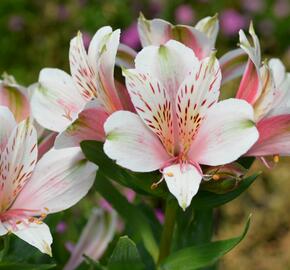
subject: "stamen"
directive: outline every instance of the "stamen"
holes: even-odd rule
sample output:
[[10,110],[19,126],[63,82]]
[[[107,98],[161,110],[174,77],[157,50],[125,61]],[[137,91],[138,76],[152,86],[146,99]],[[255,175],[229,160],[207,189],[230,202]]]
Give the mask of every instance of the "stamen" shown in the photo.
[[161,182],[162,184],[163,179],[164,181],[164,176],[162,176],[162,177],[159,181],[152,184],[151,187],[152,190],[156,189]]

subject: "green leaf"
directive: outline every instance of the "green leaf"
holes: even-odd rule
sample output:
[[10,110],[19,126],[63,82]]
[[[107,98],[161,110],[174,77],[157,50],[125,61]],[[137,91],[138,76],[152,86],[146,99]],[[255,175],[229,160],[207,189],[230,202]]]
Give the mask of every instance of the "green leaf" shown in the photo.
[[120,270],[118,269],[127,270],[141,270],[145,269],[144,265],[142,261],[136,246],[134,242],[126,236],[122,236],[119,240],[108,263],[108,270]]
[[197,195],[193,198],[191,203],[191,207],[189,207],[188,210],[192,207],[196,209],[209,208],[214,208],[222,205],[230,201],[231,201],[237,197],[247,189],[256,179],[261,173],[260,172],[252,175],[242,180],[239,186],[234,190],[224,194],[216,194],[211,192],[205,191],[199,191]]
[[0,265],[0,270],[20,270],[18,269],[25,270],[45,270],[54,268],[57,266],[54,264],[39,264],[41,265],[33,264],[17,263],[9,262],[1,262]]
[[158,253],[158,248],[149,222],[145,215],[136,207],[132,204],[127,201],[127,200],[101,172],[100,173],[101,178],[96,181],[95,183],[97,191],[107,200],[120,215],[125,221],[127,225],[133,232],[133,238],[135,242],[142,241],[148,251],[156,262]]
[[246,234],[248,230],[250,223],[250,216],[246,223],[245,228],[242,234],[238,237],[226,240],[218,241],[213,242],[200,245],[197,245],[177,251],[168,257],[161,265],[161,270],[195,270],[212,264],[216,262],[219,258],[223,256],[227,253],[242,241]]
[[151,185],[159,180],[160,180],[161,176],[159,172],[143,173],[138,173],[132,172],[121,167],[117,165],[114,161],[107,157],[103,151],[103,143],[95,141],[83,141],[81,144],[82,151],[83,151],[87,159],[99,166],[98,172],[100,171],[107,177],[121,184],[130,188],[139,193],[146,195],[151,195],[165,198],[168,194],[167,190],[165,186],[160,186],[156,189],[152,190]]

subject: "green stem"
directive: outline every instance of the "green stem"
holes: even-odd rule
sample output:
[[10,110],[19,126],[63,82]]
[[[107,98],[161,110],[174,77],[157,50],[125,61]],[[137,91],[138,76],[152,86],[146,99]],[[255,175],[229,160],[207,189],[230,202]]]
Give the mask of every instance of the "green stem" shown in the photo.
[[165,214],[165,218],[162,235],[161,236],[161,240],[159,252],[158,264],[159,264],[170,254],[171,244],[172,241],[175,224],[177,209],[177,204],[175,198],[169,197],[167,200]]
[[4,247],[0,254],[0,261],[2,261],[8,253],[10,244],[10,239],[9,235],[5,235],[3,241],[4,239]]

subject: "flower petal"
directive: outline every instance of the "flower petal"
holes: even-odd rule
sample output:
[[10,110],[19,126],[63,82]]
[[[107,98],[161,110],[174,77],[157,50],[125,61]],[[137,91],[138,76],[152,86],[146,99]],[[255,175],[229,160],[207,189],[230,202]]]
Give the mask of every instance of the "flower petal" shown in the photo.
[[271,118],[264,119],[258,122],[257,127],[260,135],[259,139],[249,151],[246,155],[249,156],[261,156],[274,155],[278,154],[284,156],[290,156],[290,114],[287,115],[283,115],[270,117]]
[[63,130],[73,122],[77,118],[78,114],[85,106],[86,102],[77,89],[72,79],[68,74],[61,70],[57,69],[46,68],[41,70],[39,77],[39,85],[35,90],[32,97],[31,104],[33,116],[39,124],[48,129],[59,132]]
[[34,169],[37,159],[37,137],[36,130],[28,120],[20,122],[14,129],[8,141],[4,151],[1,153],[0,166],[1,170],[0,179],[0,212],[7,209],[13,202],[17,196],[22,190],[26,183],[30,178]]
[[184,81],[178,91],[176,101],[176,113],[178,121],[179,139],[183,153],[186,153],[189,149],[192,142],[197,133],[201,123],[207,111],[212,105],[218,101],[220,85],[221,83],[221,74],[218,62],[214,55],[207,57],[199,63],[188,77]]
[[168,93],[161,83],[157,80],[153,78],[148,75],[138,73],[135,69],[123,71],[123,73],[126,78],[126,85],[132,101],[139,115],[147,126],[157,135],[162,142],[168,153],[173,154],[175,146],[174,135],[174,128],[172,110],[172,104]]
[[212,44],[213,49],[214,47],[219,30],[219,26],[218,17],[216,13],[214,16],[208,16],[198,21],[194,28],[205,34],[210,40]]
[[1,125],[0,134],[0,152],[3,151],[6,145],[12,131],[16,125],[16,122],[14,117],[12,113],[7,107],[1,106],[0,107],[0,121]]
[[202,164],[214,166],[229,163],[237,159],[248,151],[251,146],[257,141],[259,135],[253,121],[253,108],[246,102],[242,100],[233,99],[230,99],[219,102],[210,108],[202,123],[198,133],[192,145],[188,155],[191,160]]
[[272,74],[272,73],[269,67],[265,64],[260,68],[260,73],[261,85],[260,94],[254,105],[255,119],[256,122],[264,117],[273,107],[275,99],[276,92],[276,88]]
[[119,46],[120,30],[112,31],[111,27],[106,26],[98,30],[94,36],[90,44],[88,52],[88,58],[91,66],[97,73],[97,96],[108,111],[111,112],[122,109],[122,105],[119,98],[115,85],[114,80],[114,68],[116,60],[117,51]]
[[224,84],[229,81],[234,79],[242,75],[245,69],[247,61],[246,57],[247,55],[244,50],[243,50],[239,48],[239,49],[232,50],[222,56],[219,60],[222,72],[222,83]]
[[167,186],[169,190],[176,198],[181,208],[184,210],[190,205],[192,199],[198,191],[200,183],[202,179],[202,176],[199,171],[195,166],[191,165],[185,165],[175,164],[164,168],[163,173]]
[[1,221],[0,219],[0,236],[6,235],[8,232],[7,228],[5,226]]
[[256,101],[260,94],[260,78],[259,69],[261,62],[261,57],[260,44],[258,39],[254,31],[253,25],[251,23],[249,31],[253,40],[254,46],[252,46],[246,37],[245,33],[241,29],[239,33],[240,35],[240,46],[248,55],[249,59],[242,79],[237,93],[236,98],[243,99],[252,104]]
[[27,183],[15,201],[11,208],[12,209],[30,209],[37,210],[41,213],[46,212],[50,213],[62,211],[72,206],[85,196],[92,185],[94,181],[96,170],[96,166],[85,159],[79,147],[75,147],[73,148],[67,148],[59,150],[52,149],[43,156],[38,163],[34,171],[32,178]]
[[159,46],[164,44],[172,39],[178,41],[182,43],[193,50],[196,56],[200,59],[209,55],[210,51],[213,49],[214,43],[215,27],[210,28],[214,30],[209,38],[207,35],[211,31],[204,33],[201,31],[205,30],[202,23],[206,22],[207,18],[196,27],[201,29],[199,30],[193,27],[182,25],[177,25],[175,26],[164,20],[158,19],[148,20],[141,14],[138,20],[138,30],[142,46],[145,47],[151,45]]
[[86,107],[79,115],[77,120],[73,123],[64,131],[57,136],[55,143],[55,148],[57,149],[61,148],[79,146],[80,142],[86,140],[90,140],[105,141],[105,135],[103,125],[109,115],[101,105],[96,101],[91,101]]
[[49,228],[45,223],[39,224],[33,223],[29,223],[29,225],[23,224],[21,224],[17,225],[17,230],[11,230],[13,234],[14,234],[21,239],[40,250],[41,252],[50,255],[48,256],[52,256],[51,247],[52,241],[53,241]]
[[118,49],[116,59],[116,65],[123,68],[134,68],[134,60],[137,54],[137,52],[130,47],[124,44],[120,43]]
[[160,81],[161,85],[163,85],[166,90],[173,101],[179,88],[183,81],[189,74],[198,64],[198,60],[194,53],[191,49],[176,41],[171,40],[164,44],[159,47],[155,46],[150,46],[146,47],[139,52],[135,60],[136,70],[141,73],[150,75],[150,77],[155,78]]
[[0,105],[5,106],[9,108],[13,114],[17,122],[19,122],[29,117],[30,113],[30,107],[28,98],[25,92],[26,89],[15,82],[11,82],[4,78],[4,80],[0,82]]
[[119,111],[112,114],[105,123],[104,127],[107,137],[104,147],[104,151],[111,159],[116,160],[117,164],[133,171],[142,172],[147,172],[156,170],[161,168],[170,157],[167,153],[156,135],[145,126],[139,116],[133,113],[125,111]]

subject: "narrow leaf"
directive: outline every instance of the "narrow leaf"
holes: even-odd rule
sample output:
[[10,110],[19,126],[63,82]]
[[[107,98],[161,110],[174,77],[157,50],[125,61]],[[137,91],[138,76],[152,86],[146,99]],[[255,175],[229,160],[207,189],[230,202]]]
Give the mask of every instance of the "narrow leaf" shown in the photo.
[[174,253],[170,256],[162,263],[161,268],[163,270],[195,270],[212,264],[227,253],[242,241],[246,234],[248,230],[250,223],[250,216],[244,228],[244,232],[238,237],[226,240],[212,242],[206,244],[198,245],[183,249]]

